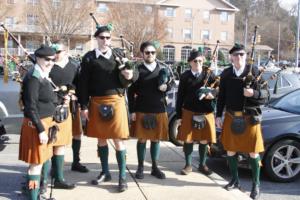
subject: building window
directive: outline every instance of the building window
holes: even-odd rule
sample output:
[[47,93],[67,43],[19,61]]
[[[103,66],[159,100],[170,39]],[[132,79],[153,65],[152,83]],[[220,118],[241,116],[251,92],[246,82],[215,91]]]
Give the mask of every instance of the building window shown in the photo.
[[192,17],[192,9],[185,9],[185,18],[187,19],[191,19]]
[[204,10],[206,11],[203,11],[203,20],[205,21],[209,21],[210,19],[210,12],[208,10]]
[[170,45],[167,45],[163,47],[163,52],[164,58],[166,62],[174,62],[175,60],[175,47]]
[[144,10],[145,8],[145,13],[152,13],[153,9],[152,6],[145,6]]
[[27,25],[37,25],[38,24],[37,15],[29,14],[27,14]]
[[192,47],[188,46],[185,46],[181,48],[181,60],[183,61],[187,61],[188,58],[190,54]]
[[107,4],[103,3],[98,3],[97,8],[97,12],[100,13],[106,13],[108,10],[108,8]]
[[173,38],[174,37],[173,32],[173,28],[166,28],[166,30],[168,34],[168,36],[169,38]]
[[40,0],[27,0],[27,3],[32,5],[33,6],[37,5],[39,1]]
[[192,39],[192,34],[191,29],[183,29],[183,38],[186,39]]
[[220,13],[220,18],[221,22],[228,22],[229,21],[229,17],[228,12],[224,12],[224,11]]
[[33,51],[39,47],[39,42],[31,40],[27,40],[26,43],[26,49],[30,50],[28,51]]
[[202,30],[201,33],[201,39],[204,40],[209,40],[210,38],[210,31],[208,30]]
[[165,10],[165,16],[168,17],[175,17],[175,9],[170,7],[167,7]]
[[54,8],[58,8],[60,5],[60,0],[52,0],[52,4]]
[[15,4],[15,0],[7,0],[7,4]]
[[13,28],[14,24],[14,17],[6,17],[5,20],[5,25],[9,28]]
[[226,31],[222,31],[224,32],[221,32],[221,41],[227,41],[228,37],[228,35]]

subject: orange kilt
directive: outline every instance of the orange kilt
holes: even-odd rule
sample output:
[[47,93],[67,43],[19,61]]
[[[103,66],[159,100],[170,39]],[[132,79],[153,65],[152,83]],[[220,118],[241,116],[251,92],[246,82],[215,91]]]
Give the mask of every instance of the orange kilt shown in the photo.
[[206,123],[205,127],[201,129],[197,129],[192,127],[192,116],[199,113],[194,112],[184,109],[182,109],[182,121],[177,138],[179,140],[186,142],[198,141],[205,140],[212,143],[216,143],[216,135],[215,120],[214,113],[210,113],[206,114],[205,113]]
[[[36,128],[28,118],[24,118],[21,130],[19,149],[19,160],[25,161],[26,163],[33,164],[43,164],[44,162],[52,157],[53,149],[53,145],[51,144],[40,144],[39,137],[38,133]],[[46,134],[48,131],[49,127],[53,126],[55,123],[52,118],[53,117],[48,117],[41,120],[44,126]]]
[[[125,102],[125,97],[117,95],[108,95],[110,96],[94,97],[91,98],[89,104],[89,120],[86,126],[86,136],[91,137],[102,139],[126,139],[129,137],[128,116],[126,107]],[[114,114],[113,118],[108,121],[102,119],[98,110],[98,108],[101,104],[112,105],[114,110]]]
[[55,146],[62,146],[71,144],[72,140],[72,117],[69,108],[69,113],[68,118],[64,121],[60,123],[56,123],[59,128],[59,131],[57,133],[57,141],[52,145]]
[[78,108],[74,119],[72,117],[72,135],[75,136],[80,136],[83,132],[81,119],[80,112],[80,108]]
[[[154,140],[163,140],[168,141],[169,137],[168,132],[169,134],[168,127],[168,117],[166,112],[162,113],[143,113],[137,112],[136,115],[136,121],[131,123],[130,131],[130,135],[131,137],[135,137],[139,139]],[[145,129],[143,126],[143,118],[145,114],[154,114],[156,117],[157,125],[155,129]]]
[[[247,123],[246,131],[242,134],[237,135],[232,132],[231,129],[231,124],[233,120],[233,116],[230,113],[226,112],[221,137],[221,141],[225,150],[230,151],[237,152],[250,153],[254,152],[255,153],[263,152],[264,151],[264,147],[262,135],[261,124],[253,125],[249,123]],[[249,122],[249,120],[250,116],[245,116],[247,121],[248,122]]]

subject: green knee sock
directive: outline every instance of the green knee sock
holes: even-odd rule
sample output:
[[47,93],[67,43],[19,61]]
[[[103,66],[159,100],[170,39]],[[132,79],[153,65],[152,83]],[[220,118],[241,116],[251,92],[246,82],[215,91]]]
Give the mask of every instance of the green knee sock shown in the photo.
[[42,181],[44,185],[46,185],[48,180],[48,176],[50,167],[50,159],[48,160],[43,164],[42,171],[41,181]]
[[235,181],[239,181],[238,174],[238,163],[237,156],[235,155],[233,156],[227,156],[227,158],[230,170],[232,177]]
[[144,163],[145,156],[146,150],[146,142],[144,143],[142,143],[138,141],[137,144],[137,149],[138,165],[141,167],[143,167]]
[[28,182],[31,181],[36,181],[37,183],[37,188],[33,189],[29,189],[29,199],[32,200],[38,200],[39,191],[40,175],[28,175]]
[[183,149],[185,156],[186,166],[191,166],[192,164],[192,157],[193,147],[193,143],[184,143]]
[[75,139],[73,139],[72,142],[73,159],[73,163],[79,163],[80,160],[79,155],[81,144],[81,140]]
[[253,183],[259,186],[260,184],[260,158],[259,156],[256,158],[251,158],[250,156],[249,160],[251,167],[252,173],[252,177]]
[[200,159],[199,166],[204,166],[206,163],[207,158],[208,144],[201,144],[200,142],[199,147],[199,155]]
[[121,178],[125,179],[126,177],[126,160],[125,158],[126,154],[126,150],[117,151],[119,150],[116,151],[116,156],[118,164],[119,170],[119,178]]
[[100,158],[102,170],[103,173],[108,174],[109,174],[109,169],[108,160],[109,150],[107,145],[105,146],[98,146],[98,154]]
[[54,174],[54,177],[55,181],[64,181],[64,155],[54,155],[52,158],[52,167],[54,171],[53,170]]
[[152,168],[157,168],[157,162],[159,158],[160,150],[160,144],[159,142],[155,142],[151,141],[150,151],[152,162]]

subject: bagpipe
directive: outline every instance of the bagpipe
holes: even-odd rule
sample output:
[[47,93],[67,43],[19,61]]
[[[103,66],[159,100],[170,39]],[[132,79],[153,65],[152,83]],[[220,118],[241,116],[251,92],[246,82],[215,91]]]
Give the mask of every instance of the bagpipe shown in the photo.
[[[201,101],[207,94],[219,89],[218,88],[220,83],[220,76],[216,76],[212,77],[213,73],[212,69],[211,71],[213,61],[212,63],[211,61],[210,63],[203,67],[203,70],[205,75],[204,79],[203,84],[196,92],[198,99]],[[217,60],[218,50],[220,43],[218,39],[217,42],[213,52],[212,57],[211,55],[212,60]],[[209,84],[209,79],[211,79],[211,78],[215,79]]]
[[174,85],[175,83],[176,77],[173,72],[173,71],[169,65],[158,59],[156,59],[156,61],[161,67],[158,76],[158,88],[165,84],[170,86],[170,87]]

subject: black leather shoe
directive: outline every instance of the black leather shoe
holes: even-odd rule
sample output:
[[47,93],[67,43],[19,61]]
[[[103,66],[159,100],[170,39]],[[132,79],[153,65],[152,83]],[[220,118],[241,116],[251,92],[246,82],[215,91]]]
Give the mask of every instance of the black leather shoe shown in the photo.
[[119,181],[118,190],[119,192],[123,192],[127,190],[128,188],[128,186],[126,180],[124,178],[120,178]]
[[200,166],[198,167],[198,171],[205,175],[211,175],[212,173],[212,172],[205,164],[204,166]]
[[233,179],[228,183],[228,184],[224,186],[224,190],[225,189],[229,191],[233,189],[237,189],[242,190],[241,187],[240,183],[238,182],[240,181],[237,181]]
[[103,172],[102,171],[99,176],[96,177],[98,178],[93,180],[90,182],[94,185],[98,185],[102,182],[107,182],[111,180],[112,178],[111,179],[111,174],[106,174]]
[[144,177],[144,171],[143,173],[144,169],[143,167],[138,167],[137,172],[136,170],[135,178],[139,179],[143,179]]
[[151,175],[154,176],[159,179],[166,179],[166,177],[164,173],[159,169],[158,168],[154,168],[153,170],[152,168]]
[[65,180],[61,181],[56,181],[55,179],[54,184],[54,188],[59,189],[73,189],[75,188],[75,184],[66,182]]
[[82,173],[86,173],[90,171],[86,168],[87,167],[80,164],[82,163],[72,163],[72,165],[71,170],[74,171],[81,172]]
[[181,175],[188,175],[191,171],[192,173],[192,166],[190,165],[188,165],[184,167],[181,171]]
[[252,187],[251,193],[250,194],[250,198],[255,199],[255,200],[259,198],[260,192],[259,186],[257,184],[253,184]]

